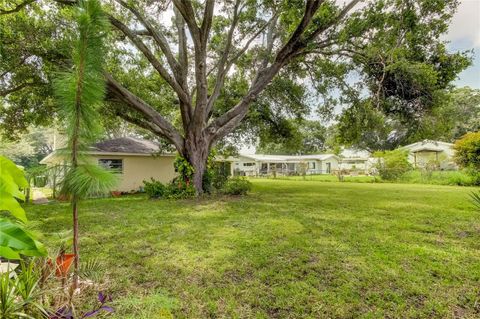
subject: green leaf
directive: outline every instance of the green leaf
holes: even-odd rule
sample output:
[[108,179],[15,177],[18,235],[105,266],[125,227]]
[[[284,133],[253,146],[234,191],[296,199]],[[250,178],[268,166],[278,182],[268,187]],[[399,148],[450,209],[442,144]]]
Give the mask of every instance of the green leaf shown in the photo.
[[0,246],[0,256],[5,258],[8,259],[20,259],[20,255],[16,250],[15,252],[12,248],[5,246]]
[[24,172],[20,169],[10,160],[4,156],[0,156],[0,211],[8,211],[15,217],[25,223],[27,220],[25,212],[16,199],[24,200],[24,196],[19,187],[28,187],[28,183],[24,175]]
[[17,218],[23,222],[27,222],[27,219],[26,214],[24,210],[15,198],[11,197],[2,196],[2,193],[0,193],[0,200],[1,198],[0,207],[0,211],[9,211],[13,216]]
[[4,176],[4,170],[6,171],[8,175],[12,178],[14,183],[19,187],[23,187],[24,188],[29,186],[28,182],[25,177],[24,172],[19,168],[10,160],[4,156],[0,156],[0,176]]
[[[11,250],[20,254],[31,256],[37,256],[46,254],[45,248],[40,244],[36,240],[33,236],[20,225],[12,222],[7,219],[2,218],[0,221],[0,247],[6,247],[11,249],[2,249],[0,256],[7,258],[11,258],[7,256],[8,255],[11,256],[12,254]],[[5,253],[6,255],[1,255]]]

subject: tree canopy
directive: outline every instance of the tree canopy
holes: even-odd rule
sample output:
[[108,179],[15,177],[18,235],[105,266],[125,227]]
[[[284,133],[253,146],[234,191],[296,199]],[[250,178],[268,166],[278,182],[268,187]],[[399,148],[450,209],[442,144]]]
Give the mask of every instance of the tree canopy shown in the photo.
[[[255,129],[257,121],[294,117],[305,117],[313,107],[319,107],[324,115],[331,115],[336,105],[367,105],[376,112],[389,117],[396,116],[402,124],[420,118],[432,110],[439,95],[470,61],[465,53],[449,53],[440,36],[447,31],[448,24],[458,4],[457,0],[391,0],[369,1],[352,0],[345,3],[325,0],[288,1],[264,0],[198,1],[184,0],[162,1],[143,1],[105,0],[102,4],[110,22],[112,31],[107,39],[104,75],[108,92],[102,113],[108,117],[115,115],[169,141],[195,167],[194,184],[199,188],[210,148],[241,126]],[[55,118],[56,106],[51,103],[51,81],[56,71],[70,68],[72,64],[67,54],[74,29],[69,7],[75,0],[20,1],[1,3],[1,93],[3,97],[0,120],[4,130],[21,129],[29,122],[39,123]]]
[[352,107],[345,109],[339,117],[338,122],[335,126],[337,130],[336,135],[338,143],[372,151],[393,149],[399,146],[425,139],[432,139],[453,142],[466,133],[478,131],[480,127],[480,90],[465,87],[437,92],[437,96],[432,109],[421,116],[409,121],[403,121],[397,116],[389,116],[378,110],[372,105],[373,101],[369,99],[356,103]]

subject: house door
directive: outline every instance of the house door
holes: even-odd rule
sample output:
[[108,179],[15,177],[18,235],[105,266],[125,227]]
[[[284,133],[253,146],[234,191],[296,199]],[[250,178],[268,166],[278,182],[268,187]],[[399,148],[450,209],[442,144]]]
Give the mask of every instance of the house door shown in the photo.
[[326,173],[329,174],[331,173],[331,163],[326,163]]

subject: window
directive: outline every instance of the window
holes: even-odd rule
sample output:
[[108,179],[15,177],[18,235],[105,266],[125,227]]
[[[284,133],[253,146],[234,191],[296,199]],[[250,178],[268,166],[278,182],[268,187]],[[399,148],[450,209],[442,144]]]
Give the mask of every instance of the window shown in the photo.
[[123,174],[123,160],[121,159],[99,159],[98,164],[99,162],[99,165],[110,171],[121,174],[122,172]]
[[309,169],[316,169],[316,163],[314,162],[309,162]]
[[255,165],[255,163],[254,163],[248,162],[250,163],[243,163],[243,166],[246,167],[250,167]]

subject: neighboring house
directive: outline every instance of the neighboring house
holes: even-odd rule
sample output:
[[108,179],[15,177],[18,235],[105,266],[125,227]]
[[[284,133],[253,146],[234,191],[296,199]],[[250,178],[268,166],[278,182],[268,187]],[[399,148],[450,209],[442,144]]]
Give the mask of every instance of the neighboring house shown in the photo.
[[[115,190],[125,192],[138,191],[143,185],[143,181],[153,178],[164,183],[171,181],[176,175],[174,167],[175,154],[169,153],[162,153],[158,143],[150,141],[131,137],[124,137],[103,141],[92,146],[87,153],[94,161],[119,175],[120,182]],[[58,149],[43,159],[40,163],[48,166],[61,165],[65,162],[65,158]]]
[[348,171],[353,173],[357,173],[368,174],[370,171],[374,166],[376,162],[375,158],[369,157],[345,157],[347,158],[342,158],[339,167],[339,169]]
[[370,152],[361,150],[349,149],[343,149],[340,155],[341,157],[341,163],[340,161],[339,169],[353,173],[359,173],[368,174],[376,162],[375,159],[370,156]]
[[453,144],[439,141],[425,140],[398,148],[408,151],[408,161],[416,168],[424,168],[428,166],[433,166],[443,170],[450,169],[456,169],[458,168],[454,162],[453,158],[455,152],[453,148]]
[[232,175],[239,175],[254,176],[271,174],[290,175],[302,174],[304,172],[307,174],[329,174],[338,169],[340,158],[333,154],[303,155],[274,155],[252,154],[241,154],[233,159],[231,167],[232,171]]

